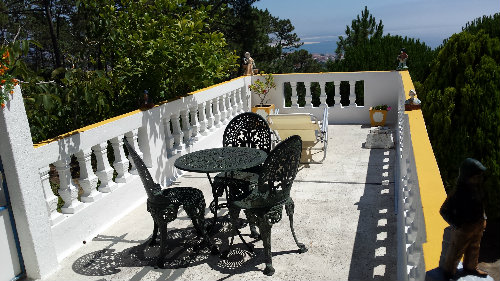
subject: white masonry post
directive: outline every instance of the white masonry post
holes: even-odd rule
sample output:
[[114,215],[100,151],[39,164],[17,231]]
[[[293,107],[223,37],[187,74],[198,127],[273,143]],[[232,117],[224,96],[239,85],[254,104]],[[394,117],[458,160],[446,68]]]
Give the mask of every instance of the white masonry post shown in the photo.
[[39,172],[39,167],[34,166],[36,162],[33,158],[34,150],[31,134],[20,87],[16,86],[10,100],[6,104],[5,108],[0,108],[0,151],[10,195],[12,208],[18,233],[27,276],[30,279],[38,279],[48,275],[56,269],[58,265],[56,251],[52,239],[51,224]]

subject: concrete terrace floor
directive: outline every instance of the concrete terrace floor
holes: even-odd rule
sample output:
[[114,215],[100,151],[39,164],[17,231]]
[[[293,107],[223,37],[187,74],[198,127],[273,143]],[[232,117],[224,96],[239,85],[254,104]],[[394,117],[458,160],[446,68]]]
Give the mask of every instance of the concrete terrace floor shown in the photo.
[[[167,258],[166,269],[156,269],[152,268],[159,250],[159,246],[149,247],[147,243],[153,228],[153,222],[144,204],[84,245],[77,251],[62,261],[59,270],[44,280],[263,280],[396,280],[396,217],[394,213],[394,149],[364,149],[363,145],[370,128],[359,125],[330,125],[329,130],[329,140],[327,157],[323,164],[301,165],[290,194],[295,202],[294,225],[298,239],[308,247],[308,252],[299,254],[290,231],[288,216],[283,211],[283,219],[272,227],[272,242],[273,264],[276,270],[272,277],[267,277],[262,273],[264,266],[262,242],[250,239],[248,226],[241,228],[244,238],[255,246],[255,253],[250,253],[237,236],[228,260],[222,260],[217,256],[212,256],[207,249],[196,250],[197,237],[189,219],[182,210],[177,220],[169,224],[169,248],[171,252]],[[205,174],[186,173],[173,184],[177,186],[193,186],[202,190],[208,205],[212,199],[211,188]],[[220,231],[211,235],[211,239],[222,249],[226,249],[229,242],[228,223],[227,216],[219,219]],[[228,210],[221,210],[220,215],[226,215]],[[207,219],[212,216],[207,209]],[[239,218],[245,218],[242,212]]]

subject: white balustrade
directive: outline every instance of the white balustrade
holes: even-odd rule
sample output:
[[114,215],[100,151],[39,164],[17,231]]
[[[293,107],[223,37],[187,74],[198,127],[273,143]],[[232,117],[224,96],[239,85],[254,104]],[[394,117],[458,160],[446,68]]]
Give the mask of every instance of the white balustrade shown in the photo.
[[242,90],[243,89],[239,88],[235,90],[235,95],[237,107],[237,111],[238,113],[242,113],[243,111],[243,103],[242,94]]
[[231,91],[222,96],[223,97],[226,110],[226,123],[227,123],[231,120],[233,115],[233,111],[231,101],[231,97],[232,93]]
[[336,106],[339,105],[342,107],[341,102],[340,85],[341,82],[339,81],[334,81],[334,91],[335,89],[334,101]]
[[183,141],[185,142],[186,146],[189,146],[191,142],[192,130],[189,120],[189,110],[187,109],[185,109],[180,111],[182,122]]
[[64,219],[63,215],[57,211],[58,201],[60,199],[56,196],[54,194],[51,187],[49,177],[50,166],[47,165],[39,170],[42,185],[45,197],[46,205],[50,216],[51,226],[56,224]]
[[79,211],[84,207],[82,203],[78,200],[78,189],[75,185],[71,175],[70,166],[70,158],[69,157],[60,160],[54,163],[59,176],[60,186],[58,192],[61,197],[64,201],[64,204],[61,209],[62,213],[74,214]]
[[[127,140],[131,146],[141,159],[143,159],[143,154],[139,148],[138,141],[138,129],[135,129],[131,131],[124,134]],[[137,167],[135,165],[134,161],[132,161],[132,156],[131,158],[130,152],[128,156],[129,161],[131,164],[130,174],[137,175],[138,175]]]
[[123,135],[119,135],[119,136],[111,139],[110,141],[112,145],[114,153],[115,161],[113,162],[113,166],[117,173],[117,177],[114,180],[118,183],[125,183],[129,181],[131,175],[128,170],[129,170],[129,160],[125,156],[123,145],[124,144],[123,139]]
[[328,107],[328,105],[326,101],[327,99],[326,90],[325,92],[325,87],[326,83],[324,82],[320,82],[320,98],[320,108],[324,108]]
[[247,112],[251,110],[251,105],[250,92],[248,88],[246,87],[242,87],[240,92],[242,100],[243,106],[243,110]]
[[349,95],[349,106],[354,106],[355,108],[356,104],[355,102],[356,98],[355,89],[355,85],[356,81],[349,81],[350,90]]
[[195,107],[191,107],[189,113],[190,111],[191,121],[192,137],[196,137],[198,134],[200,130],[200,125],[198,119],[198,106],[193,106]]
[[237,90],[233,90],[232,92],[231,90],[231,96],[232,112],[232,116],[236,116],[239,112],[239,110],[237,102]]
[[175,143],[175,139],[172,133],[171,126],[171,116],[167,116],[165,119],[164,117],[162,122],[165,135],[166,146],[168,157],[171,157],[176,154]]
[[218,98],[214,98],[212,102],[212,108],[214,119],[214,127],[219,128],[221,125],[221,115],[219,109],[219,98],[217,97]]
[[114,191],[118,187],[112,179],[113,177],[114,169],[110,166],[109,161],[107,155],[107,149],[108,145],[107,141],[98,144],[93,146],[92,149],[96,157],[97,163],[97,167],[96,174],[101,183],[98,189],[101,192],[106,193]]
[[304,82],[304,85],[306,90],[305,99],[305,103],[304,108],[309,108],[309,109],[313,107],[312,103],[311,86],[311,82]]
[[212,131],[215,127],[215,119],[213,111],[213,102],[214,101],[210,100],[206,102],[206,108],[205,106],[206,112],[206,118],[207,130]]
[[80,169],[80,174],[79,183],[82,189],[83,189],[83,193],[79,199],[83,202],[94,202],[98,200],[102,197],[102,193],[98,192],[96,188],[97,187],[98,177],[94,173],[92,168],[91,161],[92,150],[90,148],[82,150],[75,154],[79,163]]
[[218,99],[218,103],[219,109],[220,120],[222,124],[227,124],[227,113],[225,103],[225,99],[224,95],[222,95],[217,98]]
[[206,108],[206,103],[203,102],[198,105],[199,121],[198,119],[199,125],[199,133],[204,136],[208,135],[207,134],[207,127]]
[[291,107],[294,108],[298,108],[298,98],[297,91],[296,86],[297,88],[297,83],[295,82],[290,82],[291,90],[292,90],[291,101],[292,102]]
[[180,120],[179,121],[180,116],[179,111],[175,111],[177,112],[172,113],[171,117],[172,127],[172,132],[174,139],[174,148],[179,151],[183,149],[183,139],[184,135],[181,129]]

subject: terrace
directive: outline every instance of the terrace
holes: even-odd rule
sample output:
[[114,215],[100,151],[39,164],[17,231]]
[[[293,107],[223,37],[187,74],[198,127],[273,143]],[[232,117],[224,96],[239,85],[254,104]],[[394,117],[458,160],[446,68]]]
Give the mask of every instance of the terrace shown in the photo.
[[[146,195],[136,171],[125,155],[122,140],[124,135],[138,147],[154,179],[163,186],[192,186],[202,190],[208,203],[212,197],[208,180],[203,174],[183,173],[172,166],[176,158],[186,153],[202,149],[221,146],[222,134],[228,121],[238,113],[249,111],[255,100],[248,88],[255,76],[238,78],[191,94],[181,99],[163,103],[147,111],[135,111],[67,134],[33,146],[19,87],[0,118],[1,142],[0,153],[5,172],[23,260],[19,259],[15,246],[15,235],[9,234],[8,216],[4,215],[7,248],[12,263],[6,267],[16,275],[21,271],[23,261],[27,277],[46,280],[122,280],[263,279],[262,241],[255,241],[255,255],[248,252],[236,237],[237,245],[226,262],[206,252],[193,252],[195,237],[192,226],[183,211],[178,219],[169,225],[169,247],[172,251],[166,269],[154,269],[151,265],[158,251],[158,246],[151,248],[146,243],[152,232],[152,220],[145,206]],[[446,195],[420,110],[404,112],[405,95],[413,86],[409,73],[405,72],[372,72],[275,75],[277,88],[271,92],[271,100],[282,113],[309,112],[321,119],[322,110],[327,107],[329,112],[329,147],[324,164],[302,165],[292,188],[292,196],[296,205],[294,223],[298,238],[310,251],[297,255],[286,217],[273,227],[272,242],[276,274],[269,279],[335,280],[423,280],[427,271],[438,268],[443,232],[446,225],[437,212]],[[394,109],[388,113],[388,125],[392,130],[396,146],[392,149],[365,149],[363,144],[370,129],[368,108],[378,104],[390,104]],[[57,203],[60,198],[53,193],[49,181],[49,167],[55,165],[60,181],[59,194],[66,204],[58,212]],[[73,154],[79,161],[80,179],[72,179],[69,165]],[[228,246],[228,232],[220,232],[211,236],[215,243]],[[356,84],[364,88],[363,106],[356,106]],[[311,83],[320,87],[320,97],[312,97]],[[341,81],[349,84],[349,92],[340,96]],[[332,83],[336,94],[326,93],[326,83]],[[291,87],[291,97],[286,99],[284,87]],[[305,87],[305,96],[296,93],[298,87]],[[111,152],[116,160],[111,165],[107,158]],[[91,158],[96,157],[97,167],[92,167]],[[78,184],[84,193],[78,196]],[[249,235],[246,227],[242,234]]]

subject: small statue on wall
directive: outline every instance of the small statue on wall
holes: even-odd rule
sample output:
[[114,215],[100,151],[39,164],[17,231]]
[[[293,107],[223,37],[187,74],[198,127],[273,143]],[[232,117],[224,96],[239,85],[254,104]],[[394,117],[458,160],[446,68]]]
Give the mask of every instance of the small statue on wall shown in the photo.
[[400,52],[400,53],[397,58],[399,62],[399,64],[397,68],[397,70],[401,70],[408,69],[407,65],[406,67],[406,62],[408,58],[408,56],[405,48],[402,48]]
[[243,63],[244,75],[253,75],[254,73],[254,69],[256,69],[255,63],[249,52],[246,52],[243,59]]
[[421,102],[416,96],[416,91],[413,89],[412,88],[409,92],[410,99],[405,100],[405,110],[407,111],[421,108]]

